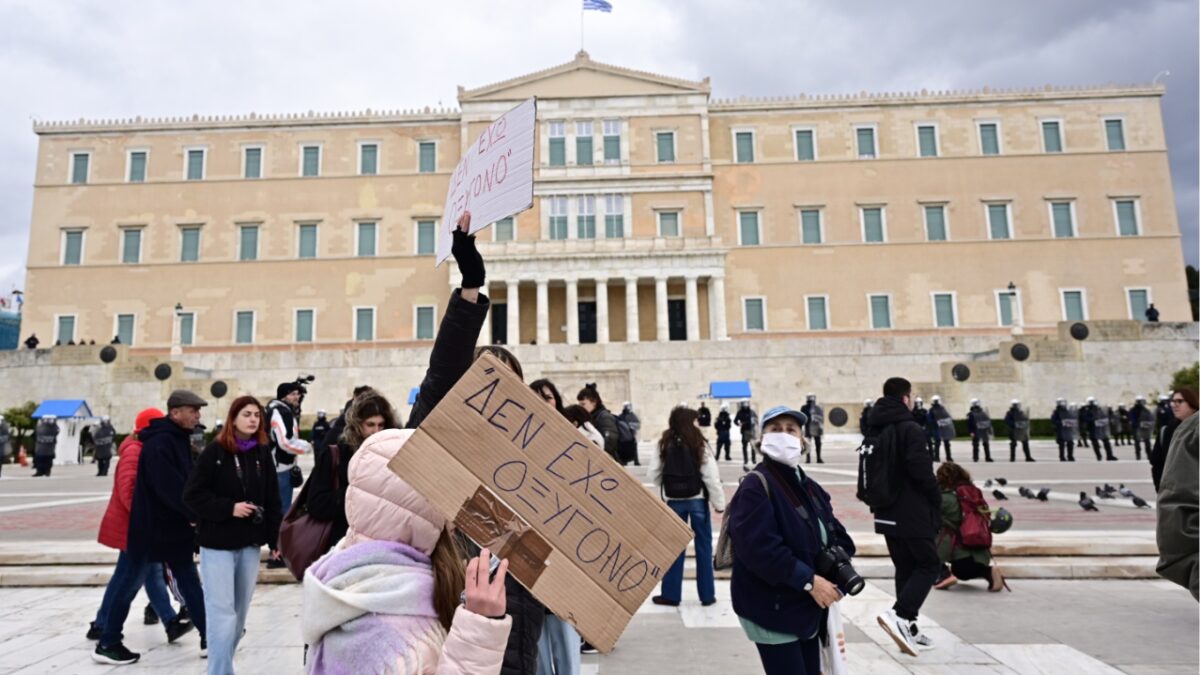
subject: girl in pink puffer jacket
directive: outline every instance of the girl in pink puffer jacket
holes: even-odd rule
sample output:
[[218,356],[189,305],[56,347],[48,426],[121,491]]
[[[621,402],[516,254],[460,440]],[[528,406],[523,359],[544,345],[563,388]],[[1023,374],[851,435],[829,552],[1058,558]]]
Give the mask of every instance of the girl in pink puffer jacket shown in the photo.
[[490,582],[487,550],[466,567],[466,606],[455,606],[463,585],[461,553],[446,530],[446,521],[432,505],[386,466],[401,449],[414,430],[386,430],[369,437],[351,459],[345,504],[349,529],[345,538],[306,571],[303,586],[302,633],[308,648],[307,664],[310,673],[426,675],[485,675],[499,673],[512,620],[505,615],[504,579],[508,561],[503,561]]

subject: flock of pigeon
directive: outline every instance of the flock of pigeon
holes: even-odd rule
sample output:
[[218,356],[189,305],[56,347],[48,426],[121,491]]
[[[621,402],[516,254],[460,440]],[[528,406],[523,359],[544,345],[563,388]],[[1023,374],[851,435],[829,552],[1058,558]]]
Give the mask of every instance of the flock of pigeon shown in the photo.
[[[1118,497],[1130,499],[1137,508],[1150,508],[1148,503],[1143,499],[1135,494],[1122,483],[1117,488],[1105,483],[1103,487],[1095,486],[1095,495],[1101,499],[1117,499]],[[1018,486],[1018,493],[1024,498],[1046,502],[1051,489],[1044,487],[1035,492],[1025,486]],[[1078,503],[1080,507],[1086,511],[1099,511],[1096,503],[1085,491],[1081,491]],[[1002,478],[987,479],[984,484],[985,489],[997,485],[1003,487],[1008,484],[1008,479]],[[1007,495],[998,488],[992,491],[992,495],[998,501],[1008,500]]]

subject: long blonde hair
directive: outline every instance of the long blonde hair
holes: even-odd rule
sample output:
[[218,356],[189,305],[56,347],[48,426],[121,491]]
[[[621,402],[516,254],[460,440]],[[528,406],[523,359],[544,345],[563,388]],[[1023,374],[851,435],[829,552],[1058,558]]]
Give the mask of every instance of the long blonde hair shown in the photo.
[[439,621],[446,630],[450,630],[454,614],[460,602],[460,598],[465,586],[465,555],[455,538],[449,531],[448,527],[444,527],[430,556],[434,577],[434,605]]

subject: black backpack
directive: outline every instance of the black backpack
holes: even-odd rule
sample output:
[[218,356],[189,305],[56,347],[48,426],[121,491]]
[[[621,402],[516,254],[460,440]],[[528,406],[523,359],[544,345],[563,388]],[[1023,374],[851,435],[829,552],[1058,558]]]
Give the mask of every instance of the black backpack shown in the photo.
[[629,443],[637,441],[635,435],[632,429],[628,423],[618,417],[616,422],[618,433],[618,443]]
[[901,456],[897,446],[895,425],[889,424],[880,431],[871,430],[871,434],[866,437],[857,451],[859,460],[856,497],[873,509],[887,508],[897,501],[901,488]]
[[663,462],[662,479],[662,491],[667,498],[680,499],[688,499],[705,491],[700,468],[696,464],[691,450],[679,439],[675,439],[668,448]]

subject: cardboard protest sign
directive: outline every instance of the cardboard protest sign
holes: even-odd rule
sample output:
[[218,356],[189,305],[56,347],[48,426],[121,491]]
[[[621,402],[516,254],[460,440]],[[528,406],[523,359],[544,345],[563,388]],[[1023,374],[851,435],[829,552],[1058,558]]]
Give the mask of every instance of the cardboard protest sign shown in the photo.
[[471,234],[497,221],[533,207],[533,163],[535,136],[536,99],[530,98],[507,112],[488,127],[464,154],[452,175],[438,235],[436,265],[440,265],[450,254],[452,241],[451,233],[464,211],[470,211],[472,217]]
[[683,521],[627,471],[584,436],[492,355],[483,355],[430,414],[388,466],[475,541],[510,561],[509,573],[560,618],[572,623],[588,641],[604,652],[610,651],[629,621],[691,539],[691,533]]

